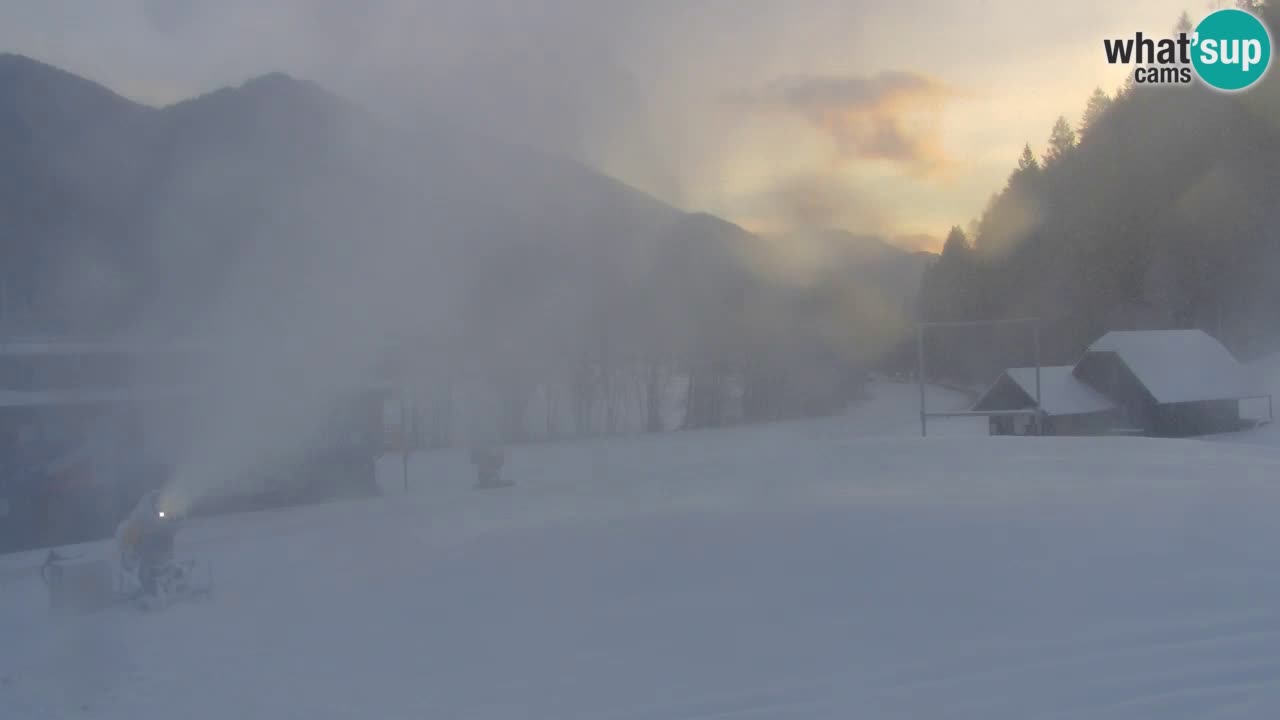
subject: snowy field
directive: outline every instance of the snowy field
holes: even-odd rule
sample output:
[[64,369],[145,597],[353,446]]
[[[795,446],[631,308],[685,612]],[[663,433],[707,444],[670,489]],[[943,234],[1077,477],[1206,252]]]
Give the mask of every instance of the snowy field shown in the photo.
[[[462,452],[414,456],[405,493],[399,457],[379,466],[386,497],[370,501],[218,519],[192,526],[180,540],[180,551],[212,560],[218,585],[214,599],[149,615],[124,610],[77,618],[51,619],[29,554],[0,557],[0,718],[185,719],[364,718],[690,720],[708,718],[982,718],[1270,718],[1280,714],[1280,449],[1265,442],[985,437],[985,420],[937,421],[921,440],[914,387],[879,384],[873,398],[839,419],[512,449],[507,473],[518,487],[492,492],[470,491],[471,470]],[[963,402],[939,390],[930,407]]]

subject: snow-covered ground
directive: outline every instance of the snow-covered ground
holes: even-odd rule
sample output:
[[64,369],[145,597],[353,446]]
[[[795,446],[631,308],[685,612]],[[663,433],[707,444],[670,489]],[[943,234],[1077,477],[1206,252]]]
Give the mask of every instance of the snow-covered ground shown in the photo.
[[[219,587],[213,600],[149,615],[125,611],[51,619],[27,554],[0,558],[0,718],[496,718],[663,720],[706,718],[1269,718],[1280,714],[1280,522],[1280,448],[1249,444],[1116,438],[990,438],[982,420],[930,421],[930,438],[919,438],[915,387],[879,384],[873,398],[841,418],[513,449],[507,471],[516,488],[476,493],[464,453],[430,453],[412,457],[406,494],[398,457],[379,466],[386,495],[376,500],[216,519],[194,526],[179,540],[182,552],[212,559]],[[963,404],[957,397],[935,390],[930,407]]]

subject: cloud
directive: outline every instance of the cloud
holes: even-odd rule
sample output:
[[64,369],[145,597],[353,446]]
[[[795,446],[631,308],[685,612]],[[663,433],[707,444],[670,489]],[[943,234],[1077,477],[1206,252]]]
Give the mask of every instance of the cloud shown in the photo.
[[896,99],[945,93],[945,88],[940,83],[920,74],[902,71],[885,71],[873,76],[832,77],[794,76],[774,82],[769,92],[792,106],[808,110],[860,110],[873,111]]
[[948,164],[941,142],[940,118],[944,103],[953,93],[946,85],[928,76],[906,71],[887,71],[871,76],[818,76],[800,75],[781,78],[756,91],[734,93],[729,96],[729,102],[745,107],[799,114],[834,142],[839,163],[860,160],[886,161],[916,174],[930,174]]

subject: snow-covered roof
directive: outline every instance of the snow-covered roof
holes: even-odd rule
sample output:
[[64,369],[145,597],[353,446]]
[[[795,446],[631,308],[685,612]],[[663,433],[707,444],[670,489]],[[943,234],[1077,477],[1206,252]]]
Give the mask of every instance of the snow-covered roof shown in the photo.
[[1192,330],[1133,331],[1112,331],[1093,343],[1085,353],[1114,352],[1159,403],[1172,403],[1255,397],[1265,394],[1260,379],[1240,363],[1219,341],[1202,331]]
[[[1041,366],[1040,371],[1040,386],[1041,408],[1048,415],[1055,416],[1092,413],[1110,410],[1115,406],[1104,396],[1074,376],[1072,366]],[[1032,367],[1009,368],[1003,373],[1022,390],[1030,401],[1027,407],[1032,407],[1036,396],[1036,368]],[[987,396],[983,395],[974,407],[982,407]]]
[[[1115,405],[1095,389],[1076,378],[1072,373],[1074,366],[1050,366],[1040,368],[1041,407],[1048,415],[1066,415],[1099,412],[1112,409]],[[1005,373],[1034,400],[1036,396],[1036,369],[1033,367],[1010,368]]]

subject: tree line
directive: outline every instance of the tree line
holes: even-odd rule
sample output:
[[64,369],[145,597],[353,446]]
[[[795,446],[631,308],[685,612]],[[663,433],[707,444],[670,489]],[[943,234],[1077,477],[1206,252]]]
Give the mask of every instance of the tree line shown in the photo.
[[[1280,336],[1273,308],[1280,306],[1280,205],[1276,194],[1280,184],[1280,78],[1273,71],[1245,93],[1227,94],[1199,85],[1156,86],[1135,83],[1133,76],[1111,94],[1099,88],[1089,98],[1078,123],[1060,116],[1051,129],[1043,153],[1026,144],[1005,186],[992,196],[982,215],[965,229],[952,227],[938,260],[926,271],[918,305],[923,321],[1032,317],[1041,319],[1043,362],[1069,365],[1094,338],[1111,329],[1202,328],[1245,356],[1273,350]],[[991,343],[953,333],[929,353],[938,374],[969,381],[984,379],[1017,355],[1019,338],[1001,336]],[[1280,2],[1241,1],[1240,7],[1260,14],[1270,27],[1280,27]],[[1190,31],[1191,19],[1184,12],[1174,31]]]

